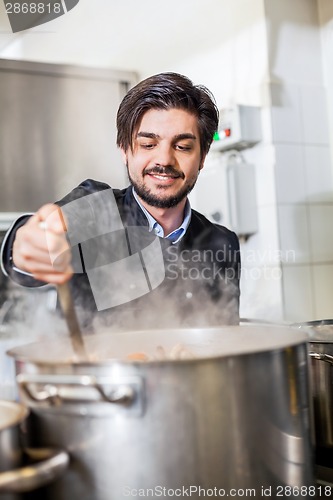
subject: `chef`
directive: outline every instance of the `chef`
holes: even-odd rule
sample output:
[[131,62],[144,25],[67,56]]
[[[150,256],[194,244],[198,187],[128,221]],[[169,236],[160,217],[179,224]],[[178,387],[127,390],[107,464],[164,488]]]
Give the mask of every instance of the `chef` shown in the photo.
[[161,73],[143,80],[130,90],[121,102],[117,115],[117,142],[127,169],[130,184],[125,190],[114,189],[105,183],[90,179],[84,181],[59,202],[42,206],[35,214],[22,215],[8,232],[3,243],[1,255],[3,272],[17,283],[29,287],[43,286],[47,283],[55,285],[69,281],[77,307],[98,317],[103,323],[126,329],[157,327],[197,327],[239,323],[239,285],[240,263],[238,236],[227,228],[209,221],[201,214],[191,208],[188,197],[198,178],[218,125],[218,112],[211,93],[203,86],[195,85],[185,76],[174,73]]

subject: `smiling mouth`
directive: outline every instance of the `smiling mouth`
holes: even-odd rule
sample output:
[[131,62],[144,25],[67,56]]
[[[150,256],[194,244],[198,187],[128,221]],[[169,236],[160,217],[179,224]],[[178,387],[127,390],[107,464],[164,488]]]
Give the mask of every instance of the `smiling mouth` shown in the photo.
[[173,169],[169,167],[163,168],[156,168],[152,169],[151,169],[144,172],[144,175],[148,175],[160,180],[163,181],[171,179],[175,179],[180,178],[184,179],[185,175],[181,172],[178,172]]
[[175,179],[180,178],[180,175],[165,175],[150,173],[146,175],[148,175],[157,179],[163,181],[171,179]]

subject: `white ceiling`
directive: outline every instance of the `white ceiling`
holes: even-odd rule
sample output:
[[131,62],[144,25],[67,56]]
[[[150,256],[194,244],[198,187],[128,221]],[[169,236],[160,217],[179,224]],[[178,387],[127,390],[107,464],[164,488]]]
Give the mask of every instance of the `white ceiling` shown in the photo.
[[227,39],[235,35],[235,28],[240,29],[242,17],[244,25],[254,22],[258,7],[263,5],[264,0],[168,0],[164,2],[156,0],[80,0],[79,4],[67,14],[51,22],[34,29],[15,34],[11,33],[10,27],[2,2],[0,2],[0,58],[24,59],[51,62],[57,62],[109,67],[116,69],[135,70],[142,74],[149,73],[152,66],[158,67],[159,63],[164,69],[201,51],[206,51]]

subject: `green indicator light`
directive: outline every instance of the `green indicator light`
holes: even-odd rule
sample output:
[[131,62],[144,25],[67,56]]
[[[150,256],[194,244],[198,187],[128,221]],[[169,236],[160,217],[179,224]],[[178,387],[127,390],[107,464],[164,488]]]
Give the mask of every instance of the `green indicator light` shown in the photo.
[[213,139],[215,141],[219,141],[220,139],[220,137],[218,132],[217,130],[214,134]]

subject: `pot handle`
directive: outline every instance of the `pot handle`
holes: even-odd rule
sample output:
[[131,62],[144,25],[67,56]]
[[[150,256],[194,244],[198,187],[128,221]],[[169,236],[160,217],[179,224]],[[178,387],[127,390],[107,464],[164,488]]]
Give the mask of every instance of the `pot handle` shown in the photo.
[[[36,403],[48,402],[52,405],[58,405],[67,402],[78,402],[82,401],[89,402],[95,402],[97,401],[116,404],[114,405],[130,406],[135,399],[138,381],[131,380],[126,383],[116,383],[108,378],[106,380],[93,376],[83,375],[85,376],[50,375],[28,374],[18,374],[17,381],[21,390],[28,398]],[[30,385],[42,385],[43,388],[31,388]],[[108,389],[104,387],[107,383]]]
[[313,352],[309,352],[310,357],[318,360],[328,362],[328,363],[333,365],[333,356],[328,354],[322,353]]
[[30,459],[38,462],[10,471],[0,472],[0,492],[22,493],[30,491],[50,483],[62,475],[67,468],[69,463],[69,457],[68,453],[62,450],[50,449],[43,448],[39,449],[33,449],[27,448],[23,451]]

